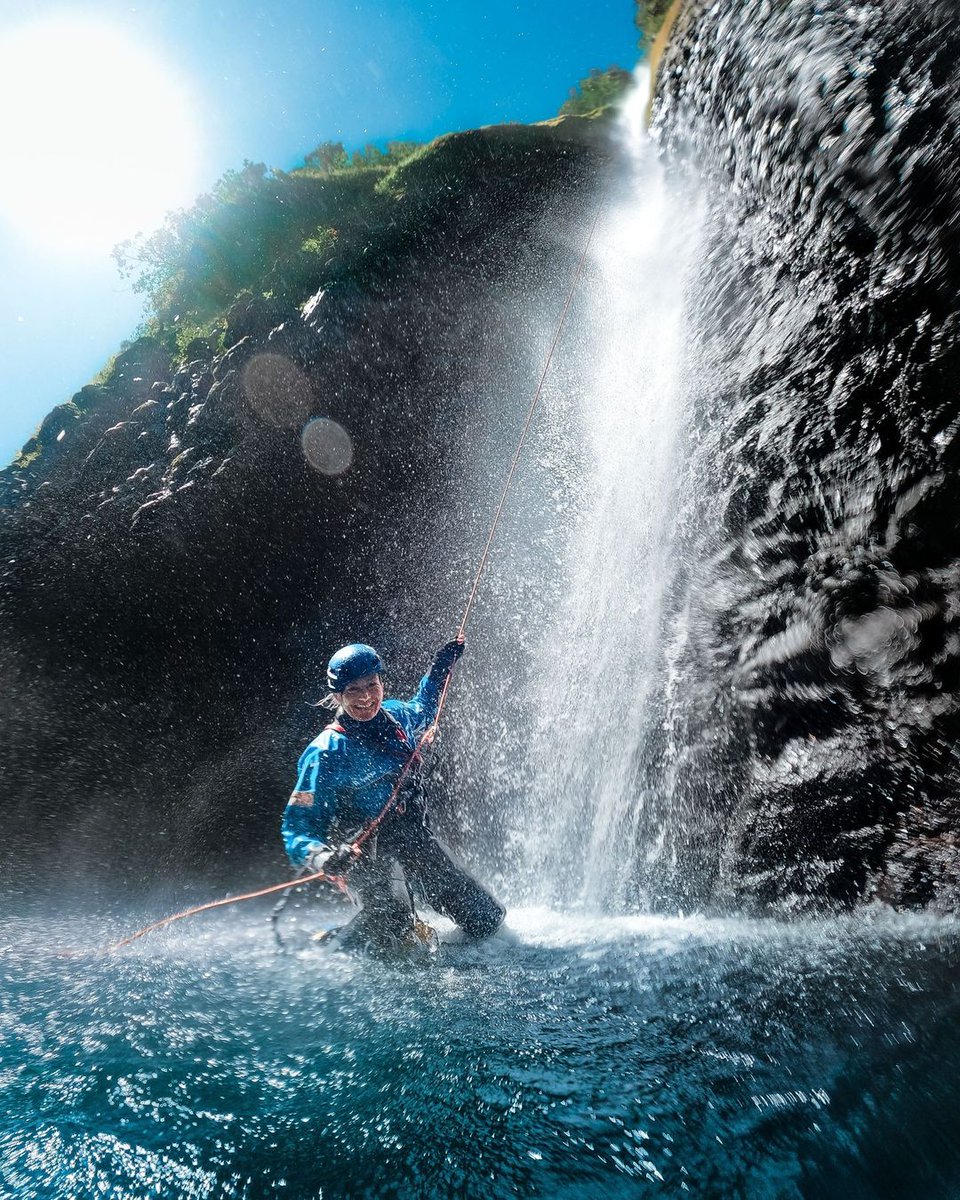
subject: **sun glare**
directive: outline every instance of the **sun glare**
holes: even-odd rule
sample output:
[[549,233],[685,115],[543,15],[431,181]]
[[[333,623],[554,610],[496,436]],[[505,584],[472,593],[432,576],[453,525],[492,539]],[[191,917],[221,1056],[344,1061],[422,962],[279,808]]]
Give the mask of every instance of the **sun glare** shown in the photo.
[[36,22],[0,36],[0,104],[5,115],[0,130],[0,219],[18,232],[57,250],[97,250],[159,225],[166,211],[192,202],[198,190],[198,121],[182,81],[154,55],[114,29],[70,19]]

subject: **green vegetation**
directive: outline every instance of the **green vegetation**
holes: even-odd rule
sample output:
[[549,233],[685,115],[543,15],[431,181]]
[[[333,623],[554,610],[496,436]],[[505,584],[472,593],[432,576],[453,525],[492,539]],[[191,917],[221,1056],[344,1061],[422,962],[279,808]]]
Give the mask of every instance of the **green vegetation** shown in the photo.
[[158,232],[123,243],[113,251],[122,275],[132,280],[134,290],[147,296],[150,313],[145,329],[181,359],[199,338],[217,348],[225,327],[226,314],[242,292],[251,292],[285,306],[300,303],[317,287],[340,242],[352,246],[377,224],[386,200],[377,193],[377,184],[419,147],[413,142],[392,142],[383,150],[371,145],[349,157],[340,143],[323,143],[307,155],[304,166],[291,172],[269,169],[263,164],[246,163],[239,171],[229,171],[191,208],[170,214]]
[[330,175],[352,168],[375,167],[394,167],[420,147],[420,143],[409,141],[389,141],[384,151],[373,142],[349,155],[341,142],[323,142],[305,156],[303,171]]
[[323,142],[305,156],[304,164],[305,168],[326,174],[347,168],[350,164],[350,158],[341,142]]
[[43,447],[38,438],[36,431],[21,450],[16,453],[12,459],[11,466],[18,470],[25,470],[38,460],[43,451]]
[[225,175],[190,208],[171,213],[157,232],[122,243],[113,252],[121,273],[146,300],[147,317],[133,340],[123,343],[90,384],[48,416],[14,462],[18,468],[31,467],[57,440],[61,429],[102,405],[143,395],[153,381],[166,378],[172,366],[213,356],[246,332],[272,328],[321,288],[376,289],[389,281],[395,264],[413,254],[431,255],[439,242],[476,236],[478,223],[501,211],[512,211],[520,196],[550,188],[577,160],[572,148],[606,145],[597,121],[629,79],[626,71],[594,71],[575,91],[562,116],[533,125],[510,124],[445,135],[426,145],[400,140],[348,153],[341,142],[323,142],[306,155],[302,166],[287,172],[249,162]]
[[629,87],[632,78],[630,73],[616,66],[612,66],[605,70],[594,69],[587,78],[580,81],[571,91],[569,97],[561,107],[560,111],[561,115],[589,115],[600,112],[619,101]]
[[[488,184],[508,187],[523,157],[539,152],[546,139],[570,140],[572,132],[548,128],[549,122],[539,126],[512,125],[442,137],[427,145],[398,140],[348,153],[342,142],[322,142],[306,155],[302,166],[288,172],[251,162],[227,173],[190,208],[171,213],[158,231],[123,243],[113,251],[121,273],[147,301],[147,318],[140,333],[179,362],[221,351],[226,337],[240,336],[248,321],[266,320],[302,304],[314,292],[344,279],[367,280],[385,272],[407,238],[420,236],[438,197]],[[606,71],[595,70],[575,88],[561,112],[568,116],[601,114],[623,93],[631,76],[614,66]]]
[[128,338],[121,342],[120,349],[108,358],[104,365],[87,386],[99,387],[109,385],[113,378],[116,370],[119,357],[132,344]]
[[673,0],[637,0],[635,21],[640,34],[640,47],[642,52],[648,53],[661,27]]

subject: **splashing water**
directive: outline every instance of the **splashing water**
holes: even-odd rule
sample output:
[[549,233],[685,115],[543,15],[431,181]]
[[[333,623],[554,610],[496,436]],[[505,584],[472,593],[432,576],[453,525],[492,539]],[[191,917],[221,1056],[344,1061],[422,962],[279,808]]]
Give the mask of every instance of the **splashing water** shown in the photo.
[[579,347],[579,411],[572,414],[582,445],[582,471],[563,565],[568,578],[560,608],[547,628],[540,659],[545,665],[531,703],[538,716],[528,760],[531,797],[516,839],[535,848],[531,872],[548,898],[569,903],[578,897],[586,907],[628,907],[635,899],[633,850],[644,811],[644,789],[653,786],[651,767],[662,717],[658,715],[663,663],[661,629],[664,600],[670,582],[678,457],[684,431],[680,361],[683,336],[683,298],[687,265],[695,258],[698,236],[697,204],[679,197],[666,178],[643,122],[648,90],[640,78],[618,123],[626,167],[613,186],[591,247],[590,275],[578,298],[577,324],[588,327],[587,342]]
[[425,1197],[635,1197],[646,1184],[663,1195],[781,1200],[843,1196],[863,1200],[957,1194],[956,1073],[941,1068],[958,1057],[956,976],[960,946],[955,922],[889,917],[777,926],[739,920],[567,917],[529,908],[511,913],[512,939],[446,948],[434,969],[406,970],[345,956],[276,956],[264,936],[262,915],[230,909],[114,958],[58,958],[50,944],[91,945],[104,930],[85,918],[0,919],[0,1074],[5,1112],[0,1122],[0,1195],[29,1199],[160,1196],[252,1200],[269,1196]]

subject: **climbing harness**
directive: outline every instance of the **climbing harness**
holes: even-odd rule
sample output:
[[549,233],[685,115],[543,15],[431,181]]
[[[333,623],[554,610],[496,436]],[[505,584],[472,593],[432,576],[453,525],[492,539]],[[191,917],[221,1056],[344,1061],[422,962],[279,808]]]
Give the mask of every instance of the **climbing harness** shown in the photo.
[[[548,373],[578,286],[605,201],[608,185],[608,180],[602,189],[588,234],[578,260],[533,397],[529,406],[477,568],[458,629],[457,641],[464,636],[494,539],[534,416],[540,402]],[[152,932],[176,922],[209,910],[278,893],[284,893],[272,916],[276,934],[276,919],[291,892],[313,883],[328,882],[347,894],[346,877],[330,876],[320,871],[251,892],[195,906],[152,923],[130,935],[102,948],[100,954],[111,953]],[[369,822],[351,844],[354,858],[358,858],[364,845],[374,836],[386,818],[397,806],[400,793],[414,763],[422,760],[422,750],[435,739],[453,675],[455,662],[447,673],[433,721],[419,738],[403,764],[390,795],[380,812]],[[335,721],[331,727],[346,732]],[[368,647],[350,647],[352,651]]]

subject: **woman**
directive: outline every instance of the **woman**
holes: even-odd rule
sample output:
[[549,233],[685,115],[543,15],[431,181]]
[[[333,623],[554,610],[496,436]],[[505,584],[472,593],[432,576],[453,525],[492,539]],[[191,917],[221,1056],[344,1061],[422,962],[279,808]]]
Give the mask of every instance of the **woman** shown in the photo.
[[[333,875],[349,873],[351,889],[357,891],[363,909],[340,936],[341,943],[358,942],[382,946],[400,944],[412,937],[415,928],[414,891],[434,909],[452,919],[471,937],[485,937],[495,932],[505,917],[505,908],[455,860],[430,828],[416,750],[419,740],[435,719],[446,678],[465,648],[462,638],[444,645],[411,701],[384,699],[381,658],[372,647],[355,643],[338,650],[329,661],[327,676],[331,694],[324,703],[336,708],[336,717],[305,750],[299,763],[297,784],[284,812],[282,834],[292,865]],[[410,758],[411,762],[393,806],[356,855],[352,844],[385,809]]]

